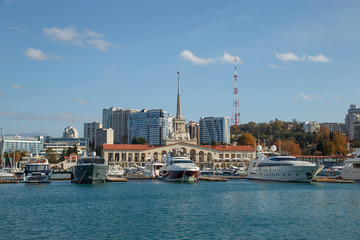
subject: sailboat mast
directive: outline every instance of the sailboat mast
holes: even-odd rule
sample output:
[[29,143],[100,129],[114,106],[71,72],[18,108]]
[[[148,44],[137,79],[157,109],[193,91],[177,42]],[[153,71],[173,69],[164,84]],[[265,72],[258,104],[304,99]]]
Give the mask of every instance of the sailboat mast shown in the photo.
[[4,148],[4,141],[3,134],[3,130],[1,127],[1,142],[0,140],[1,153],[0,166],[3,166],[3,162]]

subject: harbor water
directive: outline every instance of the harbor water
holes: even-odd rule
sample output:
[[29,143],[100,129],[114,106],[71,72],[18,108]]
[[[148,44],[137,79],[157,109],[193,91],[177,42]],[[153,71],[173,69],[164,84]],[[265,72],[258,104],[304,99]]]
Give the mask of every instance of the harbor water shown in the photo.
[[230,180],[226,182],[202,182],[195,184],[181,184],[150,180],[136,180],[125,183],[117,183],[76,185],[66,181],[54,181],[49,184],[0,184],[1,209],[0,214],[0,239],[358,239],[360,235],[358,224],[360,220],[360,183],[348,184],[314,183],[309,184],[264,182],[241,180]]

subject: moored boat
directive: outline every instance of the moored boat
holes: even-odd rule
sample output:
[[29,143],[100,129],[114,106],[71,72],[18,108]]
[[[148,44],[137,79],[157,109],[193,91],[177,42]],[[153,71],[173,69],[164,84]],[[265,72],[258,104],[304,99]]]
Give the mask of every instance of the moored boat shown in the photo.
[[142,173],[146,176],[149,177],[158,178],[160,173],[166,165],[165,163],[157,161],[152,161],[154,162],[148,163],[146,166],[146,170]]
[[72,172],[72,182],[77,184],[84,183],[104,183],[106,182],[108,167],[107,163],[104,158],[98,157],[92,156],[94,157],[83,157],[78,160],[77,165],[74,166]]
[[26,165],[24,173],[24,182],[27,183],[50,183],[51,173],[52,175],[51,171],[50,166],[47,159],[45,158],[30,158],[27,164]]
[[257,159],[251,161],[247,171],[247,179],[256,180],[278,181],[287,182],[309,182],[323,169],[324,165],[317,165],[313,163],[298,160],[296,157],[286,155],[286,156],[276,153],[276,147],[272,145],[271,150],[264,149],[263,152],[261,146],[257,146]]
[[340,171],[340,176],[342,179],[351,180],[360,181],[360,148],[356,148],[352,155],[354,155],[354,158],[350,158],[345,160],[344,162],[344,166]]
[[169,152],[166,161],[166,165],[163,170],[159,174],[159,178],[167,181],[178,182],[197,182],[199,177],[199,167],[195,165],[193,161],[187,158],[184,153],[180,150],[173,149],[173,151]]
[[108,165],[108,173],[107,173],[109,177],[119,177],[124,175],[124,170],[120,165],[114,164],[110,164],[112,165]]

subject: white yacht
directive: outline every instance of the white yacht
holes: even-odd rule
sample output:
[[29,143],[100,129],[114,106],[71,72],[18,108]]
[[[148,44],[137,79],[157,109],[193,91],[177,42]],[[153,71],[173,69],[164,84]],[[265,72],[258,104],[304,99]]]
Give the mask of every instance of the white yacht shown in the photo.
[[123,176],[124,174],[124,170],[120,165],[116,164],[112,164],[108,165],[108,176],[111,177],[116,177]]
[[354,158],[348,159],[344,161],[344,165],[343,169],[340,170],[340,176],[342,179],[351,180],[360,181],[360,148],[355,148],[355,151],[351,154],[354,155]]
[[30,158],[28,164],[27,162],[26,167],[24,173],[24,182],[27,183],[49,183],[50,181],[51,175],[51,171],[50,166],[47,159],[45,158],[41,158],[35,157],[37,158]]
[[247,179],[258,180],[278,181],[289,182],[309,182],[322,170],[324,166],[304,161],[299,161],[296,157],[290,156],[284,156],[276,153],[276,147],[272,146],[270,150],[266,149],[263,150],[261,146],[257,146],[257,159],[251,161],[247,171]]
[[199,177],[199,167],[194,164],[194,162],[186,157],[182,150],[172,149],[174,150],[168,153],[166,161],[166,165],[163,170],[159,174],[159,178],[167,181],[180,182],[197,182]]
[[153,161],[153,162],[147,164],[146,166],[146,170],[142,172],[145,174],[143,175],[150,177],[155,178],[159,177],[160,171],[162,171],[166,165],[165,163],[157,161]]

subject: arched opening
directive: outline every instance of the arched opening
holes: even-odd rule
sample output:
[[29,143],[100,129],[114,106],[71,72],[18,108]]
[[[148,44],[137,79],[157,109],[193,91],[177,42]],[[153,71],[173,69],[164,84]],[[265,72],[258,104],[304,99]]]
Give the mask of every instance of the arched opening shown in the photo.
[[158,157],[158,152],[155,152],[154,151],[153,156],[154,161],[158,161],[159,160]]
[[134,154],[130,153],[128,155],[128,162],[132,162],[133,160],[133,155]]
[[139,153],[135,153],[135,162],[139,162],[140,156],[139,158]]
[[204,153],[205,152],[201,151],[199,153],[199,162],[204,162],[205,158],[204,160]]
[[186,155],[187,153],[186,148],[182,147],[181,149],[184,154]]
[[197,160],[196,155],[196,150],[192,149],[190,151],[190,159],[194,162],[198,161]]
[[207,155],[207,162],[212,162],[212,153],[208,152]]
[[[167,156],[167,153],[164,149],[161,153],[161,155],[160,159],[164,158],[168,157]],[[165,154],[165,157],[164,156]]]

